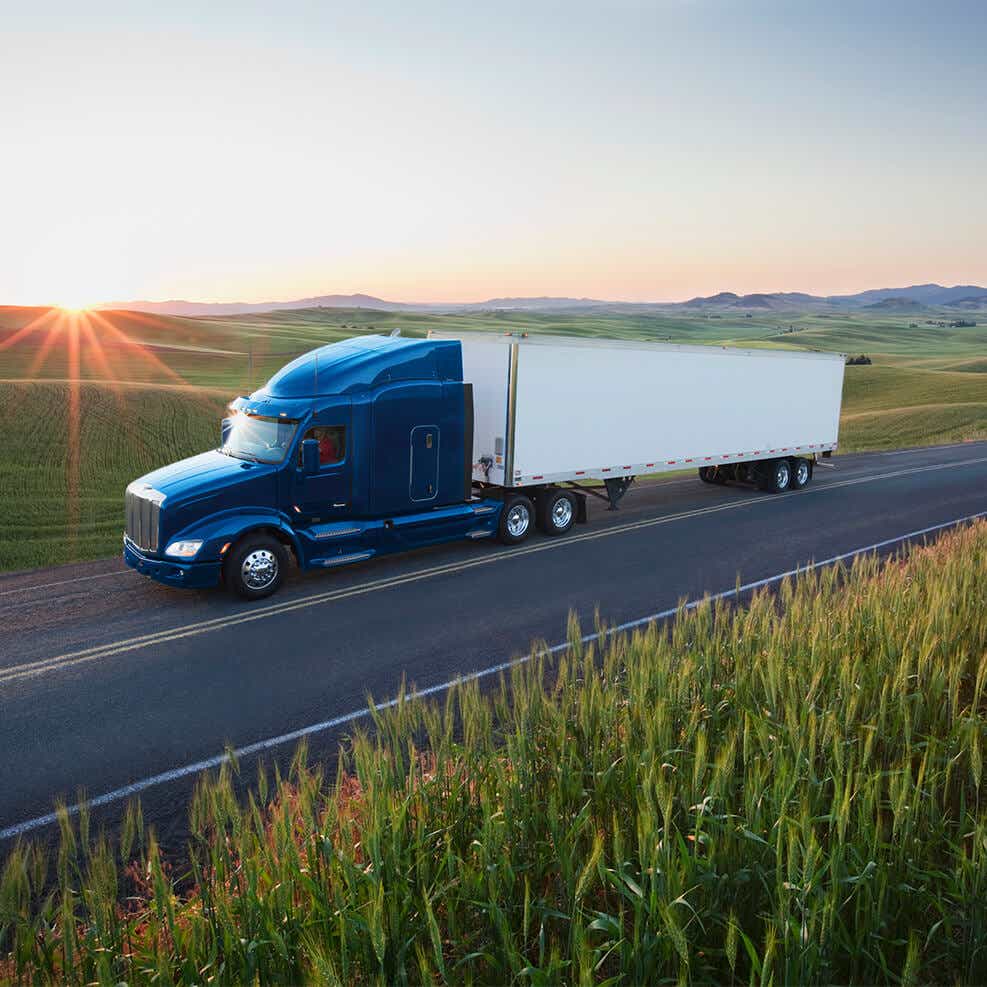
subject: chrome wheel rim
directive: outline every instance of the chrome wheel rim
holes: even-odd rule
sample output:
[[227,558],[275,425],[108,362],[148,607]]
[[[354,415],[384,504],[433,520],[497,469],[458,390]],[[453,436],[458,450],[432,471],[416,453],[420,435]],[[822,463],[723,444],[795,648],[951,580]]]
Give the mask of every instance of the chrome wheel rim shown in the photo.
[[260,590],[269,587],[277,577],[278,571],[278,564],[276,556],[270,551],[266,549],[260,549],[250,552],[244,559],[241,566],[241,572],[244,583],[249,589]]
[[790,480],[790,470],[787,464],[783,463],[776,466],[776,485],[781,489],[788,487]]
[[510,535],[516,538],[525,534],[528,529],[530,522],[530,517],[529,512],[525,505],[521,504],[515,504],[510,510],[507,517],[506,524],[507,529]]
[[796,481],[799,486],[803,486],[807,483],[809,471],[808,464],[803,462],[798,465],[796,473]]
[[556,529],[563,529],[569,526],[573,515],[573,510],[571,501],[566,497],[559,497],[552,506],[552,520],[553,524]]

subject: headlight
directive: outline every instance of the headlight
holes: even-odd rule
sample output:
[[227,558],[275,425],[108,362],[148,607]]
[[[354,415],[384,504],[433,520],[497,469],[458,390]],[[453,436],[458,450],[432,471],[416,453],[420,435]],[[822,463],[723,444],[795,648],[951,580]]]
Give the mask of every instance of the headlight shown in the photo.
[[202,540],[189,540],[172,542],[167,546],[165,554],[169,556],[184,558],[191,558],[195,556],[203,544]]

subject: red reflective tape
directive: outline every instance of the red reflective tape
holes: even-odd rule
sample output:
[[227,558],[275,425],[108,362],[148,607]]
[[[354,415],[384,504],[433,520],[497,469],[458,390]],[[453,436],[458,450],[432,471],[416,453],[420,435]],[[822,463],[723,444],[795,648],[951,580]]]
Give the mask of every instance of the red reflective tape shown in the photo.
[[666,461],[666,464],[672,465],[670,464],[675,464],[676,461],[674,460],[673,460]]
[[532,477],[533,480],[539,480],[544,478],[544,475],[537,475]]
[[604,468],[603,467],[602,472],[607,472],[611,471],[610,468]]
[[713,459],[713,457],[708,456],[704,458],[706,459],[704,460],[709,461]]
[[652,467],[656,464],[652,463],[645,463],[646,467]]
[[576,471],[576,474],[574,475],[585,475],[585,471]]
[[633,468],[629,465],[624,465],[626,466],[622,466],[621,469],[628,469]]
[[684,462],[689,463],[693,462],[694,460],[690,458],[688,458],[684,460]]

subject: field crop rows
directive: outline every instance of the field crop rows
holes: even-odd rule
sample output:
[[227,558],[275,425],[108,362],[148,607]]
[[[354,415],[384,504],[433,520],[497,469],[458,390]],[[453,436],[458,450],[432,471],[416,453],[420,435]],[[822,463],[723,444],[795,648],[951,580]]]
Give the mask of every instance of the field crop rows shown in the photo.
[[[106,387],[84,383],[78,386],[78,411],[73,425],[71,385],[59,382],[0,385],[0,434],[5,437],[5,453],[0,459],[0,519],[0,568],[17,569],[114,554],[120,550],[123,491],[128,483],[143,472],[218,443],[218,422],[224,403],[222,396],[203,390],[122,385],[115,392]],[[71,445],[66,438],[71,432],[77,437]],[[69,455],[73,444],[78,452]]]
[[709,606],[679,615],[670,629],[654,627],[610,641],[602,655],[584,647],[574,625],[569,651],[550,669],[546,658],[519,665],[492,695],[472,683],[452,689],[444,706],[412,700],[377,715],[374,735],[358,733],[332,786],[299,755],[290,778],[269,789],[261,772],[257,797],[239,805],[228,772],[200,783],[191,807],[191,890],[178,892],[158,844],[132,807],[118,847],[64,816],[54,892],[43,895],[48,866],[43,853],[23,843],[11,854],[0,882],[0,973],[16,983],[214,982],[638,984],[649,983],[984,983],[987,977],[987,805],[982,797],[987,727],[987,524],[979,522],[883,567],[874,558],[801,578],[737,611]]

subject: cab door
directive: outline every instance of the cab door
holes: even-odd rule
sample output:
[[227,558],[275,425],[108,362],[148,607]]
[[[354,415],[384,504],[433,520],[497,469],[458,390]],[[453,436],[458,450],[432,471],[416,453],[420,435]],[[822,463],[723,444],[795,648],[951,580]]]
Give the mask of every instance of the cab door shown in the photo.
[[305,476],[302,466],[300,441],[296,455],[294,504],[297,514],[310,521],[325,520],[346,516],[351,512],[353,448],[351,410],[348,403],[322,410],[307,426],[301,440],[312,438],[320,443],[320,468],[317,474]]

